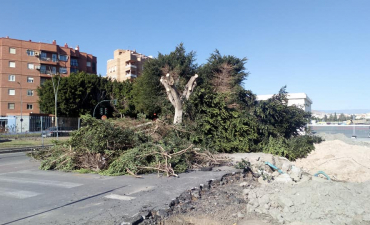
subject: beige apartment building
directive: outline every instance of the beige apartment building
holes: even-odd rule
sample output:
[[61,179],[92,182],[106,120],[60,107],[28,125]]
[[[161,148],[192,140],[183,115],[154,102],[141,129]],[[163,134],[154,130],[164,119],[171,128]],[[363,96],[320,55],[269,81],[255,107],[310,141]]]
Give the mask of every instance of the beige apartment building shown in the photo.
[[119,81],[123,81],[136,78],[141,75],[145,61],[151,58],[140,53],[138,53],[134,50],[126,50],[118,49],[114,51],[114,58],[107,61],[107,77]]

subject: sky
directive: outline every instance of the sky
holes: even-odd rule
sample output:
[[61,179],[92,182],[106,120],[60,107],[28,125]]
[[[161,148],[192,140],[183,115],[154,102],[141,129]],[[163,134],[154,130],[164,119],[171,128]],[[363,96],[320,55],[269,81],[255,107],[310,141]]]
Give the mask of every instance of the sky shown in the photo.
[[98,73],[105,77],[107,60],[113,58],[113,51],[117,49],[133,49],[142,54],[156,57],[158,53],[167,54],[174,50],[178,44],[183,43],[187,51],[196,51],[198,65],[206,63],[209,55],[217,49],[224,55],[233,55],[240,58],[247,57],[246,71],[250,73],[243,86],[259,95],[277,93],[282,86],[286,85],[289,93],[306,93],[313,102],[312,110],[370,109],[370,0],[262,0],[185,0],[143,0],[139,1],[115,0],[100,1],[82,0],[47,1],[43,0],[0,0],[2,11],[0,15],[0,37],[10,36],[10,38],[50,43],[55,39],[60,46],[67,42],[70,47],[80,46],[80,51],[96,55],[98,60]]

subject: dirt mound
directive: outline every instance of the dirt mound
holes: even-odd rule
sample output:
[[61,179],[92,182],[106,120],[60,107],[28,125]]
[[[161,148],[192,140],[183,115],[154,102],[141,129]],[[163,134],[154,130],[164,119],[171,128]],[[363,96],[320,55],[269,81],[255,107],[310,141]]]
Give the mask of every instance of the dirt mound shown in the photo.
[[275,182],[257,187],[243,190],[247,202],[247,213],[253,213],[266,214],[270,215],[280,223],[292,225],[298,222],[305,225],[322,224],[349,224],[366,225],[370,224],[370,204],[368,200],[370,193],[370,182],[360,183],[346,183],[329,181],[319,178],[296,184],[287,184]]
[[365,146],[353,145],[348,144],[340,140],[334,140],[330,141],[326,141],[315,145],[315,150],[308,155],[307,158],[297,160],[294,164],[299,167],[301,167],[309,173],[313,174],[319,171],[323,171],[331,178],[344,181],[355,182],[364,182],[370,180],[370,148]]

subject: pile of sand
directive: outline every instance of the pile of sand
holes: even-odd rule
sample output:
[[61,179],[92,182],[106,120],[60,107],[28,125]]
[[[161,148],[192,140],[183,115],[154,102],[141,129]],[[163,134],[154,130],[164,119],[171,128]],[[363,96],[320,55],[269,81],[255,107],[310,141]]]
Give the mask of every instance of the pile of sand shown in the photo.
[[307,158],[297,160],[294,164],[297,166],[302,168],[312,174],[314,174],[319,171],[323,171],[333,179],[352,182],[364,182],[370,180],[370,147],[348,144],[340,140],[332,140],[330,141],[326,141],[315,145],[315,150],[309,154]]

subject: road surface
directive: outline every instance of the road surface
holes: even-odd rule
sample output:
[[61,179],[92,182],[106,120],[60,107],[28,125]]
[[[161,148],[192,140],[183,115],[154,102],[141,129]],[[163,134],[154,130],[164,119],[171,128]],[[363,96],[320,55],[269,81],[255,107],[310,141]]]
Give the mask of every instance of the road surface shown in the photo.
[[110,177],[93,174],[66,173],[58,171],[43,171],[38,169],[40,163],[22,153],[0,154],[0,224],[120,224],[124,215],[134,215],[144,206],[153,209],[165,208],[171,200],[175,198],[185,191],[211,179],[216,179],[227,173],[235,170],[230,168],[220,171],[200,172],[202,171],[181,174],[179,178],[159,177],[155,174],[145,176],[141,179],[127,176]]

